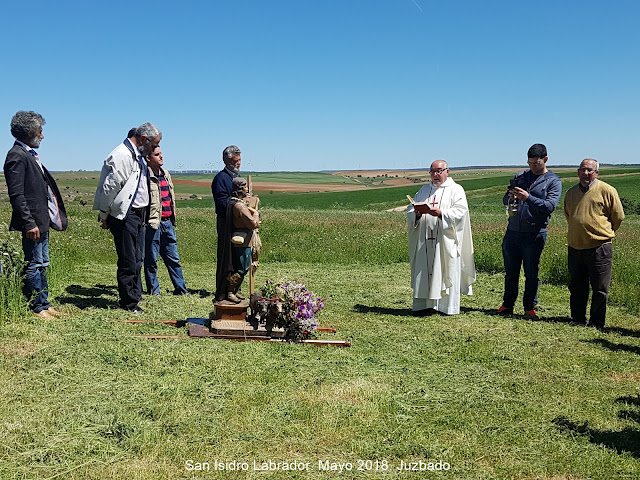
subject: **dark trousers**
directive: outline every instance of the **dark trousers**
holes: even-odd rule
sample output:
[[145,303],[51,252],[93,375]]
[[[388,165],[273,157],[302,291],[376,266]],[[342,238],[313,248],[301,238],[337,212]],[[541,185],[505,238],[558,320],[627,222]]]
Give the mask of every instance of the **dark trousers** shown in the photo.
[[216,299],[221,299],[226,293],[226,279],[224,279],[224,266],[223,262],[224,248],[224,230],[225,218],[218,214],[216,218],[217,240],[216,265],[216,291],[215,295]]
[[538,302],[539,272],[539,265],[540,257],[546,242],[547,232],[519,232],[507,230],[502,244],[502,248],[505,272],[505,287],[503,299],[503,306],[513,309],[518,295],[520,271],[522,266],[525,277],[525,286],[523,296],[523,304],[525,312],[534,309]]
[[146,208],[132,208],[123,221],[111,216],[108,217],[108,223],[113,237],[118,259],[117,264],[117,280],[120,299],[119,303],[122,308],[129,309],[137,306],[142,297],[141,269],[144,255],[145,233],[145,218]]
[[578,250],[570,247],[568,249],[568,266],[570,277],[569,289],[570,293],[570,304],[571,316],[574,321],[581,323],[586,323],[586,311],[589,294],[589,287],[591,287],[592,293],[590,313],[590,323],[598,327],[604,327],[605,322],[607,302],[612,272],[612,243],[606,243],[595,248]]

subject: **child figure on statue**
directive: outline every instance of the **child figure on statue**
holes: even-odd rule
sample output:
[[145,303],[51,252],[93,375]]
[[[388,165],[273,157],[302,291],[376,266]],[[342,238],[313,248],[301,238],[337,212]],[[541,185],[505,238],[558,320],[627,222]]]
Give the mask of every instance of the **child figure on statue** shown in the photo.
[[228,281],[226,300],[235,303],[240,303],[245,298],[240,289],[244,278],[249,271],[252,259],[252,250],[254,243],[254,230],[260,226],[260,216],[258,211],[248,206],[244,200],[248,194],[247,181],[240,177],[234,177],[232,185],[232,193],[228,205],[228,209],[227,218],[232,218],[233,224],[230,241],[231,245],[230,251],[231,269],[227,277]]

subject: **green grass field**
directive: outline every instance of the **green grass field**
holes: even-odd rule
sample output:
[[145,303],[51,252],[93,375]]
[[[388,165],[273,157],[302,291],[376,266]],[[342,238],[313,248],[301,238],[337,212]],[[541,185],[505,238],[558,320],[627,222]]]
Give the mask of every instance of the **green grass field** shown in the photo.
[[[136,334],[186,334],[186,330],[152,322],[135,325],[120,322],[128,315],[117,307],[115,253],[109,233],[100,229],[90,206],[69,201],[70,230],[52,234],[50,278],[52,303],[70,315],[59,321],[38,321],[8,300],[12,308],[0,322],[0,479],[59,479],[352,478],[543,479],[554,480],[640,478],[640,216],[628,215],[616,239],[610,305],[605,332],[570,324],[566,278],[566,223],[560,210],[554,214],[541,264],[540,322],[494,315],[501,301],[503,277],[500,244],[507,223],[501,199],[509,174],[475,178],[469,171],[464,184],[471,210],[478,278],[472,297],[463,297],[461,315],[416,317],[410,314],[411,294],[404,213],[385,211],[402,204],[421,187],[373,188],[356,192],[313,194],[262,194],[264,247],[256,284],[286,276],[304,280],[311,289],[328,299],[319,319],[323,326],[334,326],[339,332],[320,336],[352,341],[350,349],[293,344],[237,343],[206,339],[146,340]],[[180,201],[177,235],[190,297],[172,297],[167,272],[160,265],[161,298],[147,297],[142,305],[148,320],[208,317],[215,280],[215,220],[211,200]],[[5,250],[19,251],[19,235],[6,232],[11,208],[0,198],[0,243]],[[608,176],[605,168],[601,176],[632,201],[640,202],[636,176]],[[294,472],[253,470],[255,463],[309,463],[308,469]],[[62,189],[91,183],[90,173],[56,174]],[[397,468],[410,463],[449,466],[447,471],[404,471]],[[248,471],[214,471],[215,463],[247,462]],[[565,190],[577,182],[570,174],[563,183]]]
[[[318,184],[349,184],[358,185],[357,181],[346,177],[334,175],[330,173],[318,172],[244,172],[243,170],[242,175],[246,177],[250,175],[253,181],[258,182],[291,183],[311,185]],[[192,174],[185,175],[177,174],[173,175],[174,178],[199,181],[205,181],[210,183],[217,171],[213,173],[192,175]]]

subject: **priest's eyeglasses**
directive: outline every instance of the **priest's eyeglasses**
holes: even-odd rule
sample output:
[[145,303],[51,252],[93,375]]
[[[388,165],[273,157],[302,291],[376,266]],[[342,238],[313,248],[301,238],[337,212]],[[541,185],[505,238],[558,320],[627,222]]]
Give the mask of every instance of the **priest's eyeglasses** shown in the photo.
[[439,174],[443,173],[443,172],[448,170],[448,168],[441,168],[439,169],[431,169],[430,172],[432,174]]

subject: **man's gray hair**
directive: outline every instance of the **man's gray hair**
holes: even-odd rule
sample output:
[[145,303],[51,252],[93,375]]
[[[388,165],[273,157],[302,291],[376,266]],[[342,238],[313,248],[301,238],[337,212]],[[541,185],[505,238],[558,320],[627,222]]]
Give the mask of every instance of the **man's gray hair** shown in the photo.
[[159,130],[154,124],[148,122],[139,126],[136,131],[135,136],[140,137],[144,136],[150,139],[158,137],[162,140],[162,134]]
[[596,159],[592,158],[585,158],[581,163],[585,161],[591,161],[595,162],[595,171],[598,172],[599,172],[599,163]]
[[18,140],[30,139],[36,136],[39,132],[41,127],[46,123],[44,118],[39,114],[33,111],[18,111],[12,118],[10,126],[11,126],[11,135]]
[[233,160],[232,159],[234,155],[238,155],[242,154],[240,148],[234,145],[229,145],[231,146],[226,147],[223,152],[223,160],[226,164],[227,161]]

